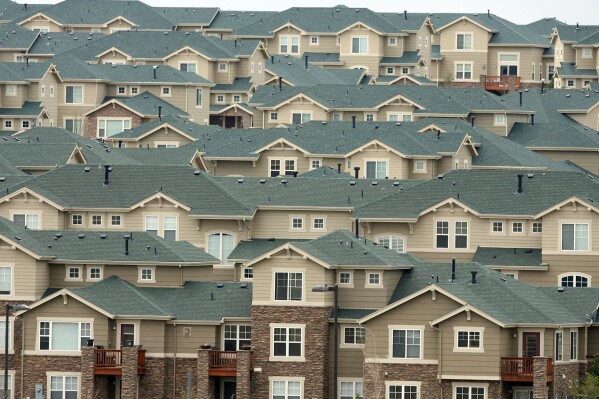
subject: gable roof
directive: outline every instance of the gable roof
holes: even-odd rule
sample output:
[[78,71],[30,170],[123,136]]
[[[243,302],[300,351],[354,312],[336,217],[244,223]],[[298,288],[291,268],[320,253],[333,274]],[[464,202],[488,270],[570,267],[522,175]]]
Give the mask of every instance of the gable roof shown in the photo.
[[486,247],[478,247],[472,261],[477,262],[485,265],[494,267],[496,266],[529,267],[535,268],[539,270],[545,270],[542,260],[541,248],[508,248]]
[[41,33],[35,40],[27,52],[26,56],[33,58],[42,55],[50,56],[57,55],[67,52],[76,48],[84,48],[94,41],[104,37],[105,35],[101,33],[93,32],[86,33],[80,32],[76,33],[64,32],[52,32],[50,33]]
[[113,103],[119,104],[144,118],[157,118],[159,114],[159,106],[161,109],[161,115],[167,116],[171,115],[175,117],[185,116],[189,116],[188,113],[149,92],[144,92],[137,95],[129,97],[110,96],[104,98],[101,104],[93,109],[85,113],[84,115],[88,115],[101,109]]
[[308,54],[308,68],[305,64],[306,55],[300,59],[293,57],[281,55],[271,56],[271,60],[266,62],[264,67],[267,72],[276,77],[280,77],[286,82],[291,85],[298,86],[310,86],[318,84],[359,84],[365,75],[365,71],[358,69],[329,69],[320,67],[310,63],[310,57]]

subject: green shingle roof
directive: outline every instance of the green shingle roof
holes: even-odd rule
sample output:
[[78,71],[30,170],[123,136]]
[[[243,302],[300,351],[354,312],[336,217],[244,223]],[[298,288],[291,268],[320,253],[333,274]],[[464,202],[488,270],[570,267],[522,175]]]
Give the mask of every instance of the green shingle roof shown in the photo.
[[39,34],[38,32],[28,31],[29,30],[21,31],[9,31],[8,30],[0,32],[0,51],[15,50],[27,51],[32,45]]
[[414,65],[418,63],[421,58],[418,51],[405,51],[401,57],[383,57],[381,60],[381,65]]
[[177,129],[194,138],[198,139],[222,130],[223,127],[211,125],[200,125],[186,119],[167,114],[160,119],[156,119],[152,121],[145,123],[127,131],[111,136],[111,140],[126,139],[133,139],[138,138],[150,131],[160,126],[167,125],[167,124]]
[[557,73],[561,77],[597,77],[597,73],[596,69],[579,69],[575,63],[568,63],[562,62],[560,66],[556,67]]
[[51,64],[47,62],[39,63],[23,63],[1,62],[0,65],[0,81],[5,82],[22,82],[30,80],[38,80],[42,78],[48,70]]
[[522,123],[516,122],[509,135],[509,139],[519,144],[528,148],[570,148],[595,150],[599,150],[599,133],[582,125],[573,123],[535,123],[534,126],[528,123]]
[[297,240],[277,239],[273,238],[271,239],[261,239],[241,240],[232,251],[228,258],[229,260],[242,261],[247,261],[252,260],[273,250],[288,242],[302,242],[307,240]]
[[0,142],[0,156],[7,160],[15,166],[20,167],[41,167],[46,168],[56,167],[67,164],[76,148],[75,144],[42,144],[35,142],[27,142],[23,140],[20,142]]
[[333,53],[313,52],[304,52],[304,57],[307,56],[310,63],[327,63],[325,64],[334,63],[340,63],[340,53]]
[[250,77],[236,77],[232,83],[226,84],[217,84],[211,88],[211,93],[216,92],[237,92],[246,93],[250,91],[254,85]]
[[[364,70],[356,69],[331,69],[324,68],[314,65],[309,62],[308,68],[305,67],[305,57],[301,59],[289,56],[275,55],[271,59],[265,63],[265,70],[276,77],[281,77],[287,82],[295,86],[310,86],[318,84],[327,84],[354,85],[359,84],[364,74]],[[309,55],[307,61],[311,61]]]
[[28,117],[35,118],[39,116],[44,109],[40,102],[26,102],[19,108],[0,108],[0,116],[5,117]]
[[219,12],[219,8],[211,7],[154,7],[154,10],[170,21],[173,25],[182,26],[199,26],[206,27],[210,25]]
[[306,178],[322,178],[343,179],[353,179],[353,176],[349,174],[344,172],[338,173],[338,169],[328,166],[322,166],[320,167],[301,174],[297,176],[301,178],[303,177]]
[[240,11],[224,10],[219,12],[211,24],[207,29],[207,31],[222,31],[229,32],[237,28],[263,21],[278,13],[273,11]]
[[474,256],[473,261],[490,266],[541,266],[542,260],[541,249],[537,248],[505,248],[483,247],[478,247]]
[[0,19],[4,21],[12,21],[24,18],[32,15],[43,9],[48,7],[50,4],[22,4],[8,0],[3,0],[0,3]]
[[148,92],[144,92],[135,96],[127,97],[110,96],[103,99],[102,104],[106,103],[111,100],[114,100],[123,105],[141,114],[146,118],[151,117],[158,117],[159,113],[158,107],[161,106],[161,115],[166,116],[171,115],[175,117],[184,116],[189,116],[189,114],[179,108],[174,106],[170,103]]
[[104,37],[105,35],[101,33],[85,33],[81,32],[77,33],[61,32],[52,32],[47,34],[40,34],[29,49],[27,53],[28,56],[48,55],[58,55],[74,49],[83,47],[94,41]]
[[567,24],[555,18],[542,18],[538,20],[525,25],[530,30],[538,34],[549,38],[552,34],[553,28],[558,27],[562,27],[567,26]]

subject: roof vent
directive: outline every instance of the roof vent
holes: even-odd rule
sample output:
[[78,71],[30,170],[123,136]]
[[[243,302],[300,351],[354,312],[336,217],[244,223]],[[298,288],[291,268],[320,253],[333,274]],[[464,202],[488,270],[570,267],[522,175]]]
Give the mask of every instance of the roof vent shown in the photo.
[[23,239],[18,236],[15,236],[14,238],[19,241],[20,241],[22,240]]
[[240,283],[240,288],[247,288],[247,283],[242,283],[241,285]]
[[528,173],[527,176],[529,179],[533,178],[534,176],[534,174],[532,173]]
[[282,181],[281,179],[281,184],[285,185],[289,182],[288,181],[287,179],[283,179]]
[[444,174],[440,174],[436,177],[440,180],[444,179]]
[[201,171],[199,170],[195,170],[194,172],[194,176],[195,175],[197,176],[201,174]]
[[62,233],[56,233],[54,237],[57,239],[58,238],[62,237]]
[[321,125],[325,125],[328,123],[325,121],[320,122],[323,124]]
[[6,177],[0,177],[0,181],[3,182],[6,180]]
[[356,181],[354,180],[352,180],[349,182],[350,186],[355,186],[356,185]]
[[400,186],[400,182],[399,181],[395,181],[393,184],[393,186],[397,187]]
[[90,172],[91,170],[92,169],[88,166],[87,165],[84,169],[84,172]]
[[241,184],[245,181],[243,180],[245,179],[241,178],[236,181],[240,184]]
[[107,234],[103,233],[104,234],[100,234],[100,238],[102,239],[106,239],[107,238]]
[[259,182],[261,184],[265,184],[266,183],[266,179],[260,179]]
[[372,181],[372,186],[374,186],[378,185],[378,181],[374,180],[376,181]]
[[217,283],[217,288],[223,288],[224,287],[224,283]]
[[84,239],[85,238],[85,234],[79,234],[78,237],[80,239]]
[[563,293],[565,291],[565,287],[561,286],[559,287],[558,288],[558,292]]

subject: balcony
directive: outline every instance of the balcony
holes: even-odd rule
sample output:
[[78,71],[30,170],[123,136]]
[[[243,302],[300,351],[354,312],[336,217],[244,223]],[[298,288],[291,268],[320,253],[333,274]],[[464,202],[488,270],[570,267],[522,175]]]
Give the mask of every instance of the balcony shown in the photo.
[[[237,375],[237,351],[210,351],[209,356],[209,376],[228,377],[233,377]],[[250,370],[252,370],[252,353],[250,353]]]
[[[533,382],[534,377],[533,362],[533,357],[511,357],[509,358],[501,358],[501,377],[502,381],[513,382]],[[547,381],[553,381],[553,363],[552,358],[547,358]]]
[[490,91],[497,91],[506,92],[515,91],[520,89],[520,76],[494,76],[482,75],[481,79],[484,84],[485,90]]
[[[95,357],[94,374],[99,375],[123,375],[122,351],[114,349],[95,349]],[[137,374],[141,375],[145,374],[146,368],[145,355],[147,351],[139,349],[137,353]]]

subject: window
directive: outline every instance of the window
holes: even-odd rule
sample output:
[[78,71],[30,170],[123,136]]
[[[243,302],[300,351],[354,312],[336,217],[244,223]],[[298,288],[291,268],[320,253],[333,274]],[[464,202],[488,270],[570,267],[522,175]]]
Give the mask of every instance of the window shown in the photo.
[[111,221],[111,223],[110,221],[111,226],[121,226],[122,224],[122,216],[120,215],[111,215],[110,217]]
[[421,358],[421,341],[422,329],[392,329],[391,332],[392,345],[391,352],[393,358],[406,359],[417,359]]
[[124,86],[118,86],[117,89],[117,94],[126,94],[126,87]]
[[90,322],[75,322],[41,321],[39,324],[39,350],[58,351],[78,351],[83,346],[87,346],[87,340],[92,338],[92,326]]
[[291,222],[291,229],[294,230],[303,230],[304,226],[304,219],[300,217],[292,217]]
[[[292,175],[296,170],[296,164],[295,159],[270,159],[270,177],[275,177],[281,175]],[[283,170],[281,169],[283,166]]]
[[224,351],[236,351],[241,350],[245,346],[251,344],[251,325],[224,325]]
[[409,74],[409,67],[403,67],[402,70],[402,74]]
[[13,214],[13,222],[25,226],[29,229],[35,230],[39,230],[40,226],[39,219],[39,215],[35,214]]
[[52,85],[50,85],[50,97],[54,97],[54,86]]
[[276,325],[271,327],[272,340],[271,357],[276,359],[282,357],[290,357],[299,358],[303,357],[303,327],[297,326],[282,326]]
[[[68,104],[83,104],[83,86],[65,86],[65,102]],[[51,85],[51,96],[53,93],[53,88]]]
[[299,36],[282,36],[280,39],[280,54],[299,54]]
[[573,274],[562,275],[558,276],[560,280],[560,286],[565,287],[590,287],[590,276],[572,273]]
[[352,51],[350,51],[354,54],[364,54],[368,53],[368,38],[366,37],[355,37],[353,38],[352,39]]
[[302,301],[303,297],[303,273],[299,272],[276,272],[274,276],[275,279],[274,284],[274,299],[277,301]]
[[219,63],[218,66],[217,72],[223,73],[228,71],[228,64],[226,63]]
[[468,222],[462,221],[456,221],[455,224],[455,248],[468,248]]
[[82,281],[82,267],[80,266],[67,266],[66,269],[66,280],[75,281]]
[[41,87],[40,85],[40,95],[41,97],[45,97],[45,91],[46,93],[45,86],[46,85],[42,85]]
[[243,279],[253,279],[253,267],[249,266],[250,267],[245,267],[243,273]]
[[[4,398],[11,399],[13,398],[12,391],[13,393],[12,385],[13,375],[8,373],[7,378],[7,391],[5,396],[4,387],[4,376],[3,372],[0,378],[0,397]],[[4,346],[4,340],[1,345]],[[0,324],[4,325],[4,322],[0,323]]]
[[272,395],[271,396],[272,399],[301,399],[303,395],[302,381],[284,380],[272,380],[271,391]]
[[492,232],[495,233],[502,233],[503,231],[503,222],[499,221],[496,221],[492,222]]
[[3,266],[5,267],[0,267],[0,295],[12,295],[12,268],[7,266]]
[[419,384],[415,383],[413,385],[403,384],[392,382],[386,382],[387,388],[387,399],[419,399]]
[[387,74],[388,75],[394,75],[395,72],[395,68],[393,67],[388,67],[386,68]]
[[486,399],[486,388],[482,386],[463,386],[454,384],[454,399]]
[[278,119],[278,113],[276,112],[270,112],[270,120],[273,121],[277,121]]
[[318,36],[311,36],[310,40],[310,44],[313,45],[317,45],[319,43],[319,39]]
[[253,73],[255,72],[255,63],[253,60],[250,64],[250,72]]
[[313,218],[312,223],[313,221],[312,226],[314,230],[324,230],[325,228],[325,219],[323,218]]
[[22,128],[25,129],[29,129],[30,127],[30,120],[22,120]]
[[523,222],[512,222],[512,233],[523,233]]
[[158,235],[158,220],[159,220],[158,216],[145,216],[145,231],[151,233],[155,234],[153,235]]
[[589,248],[589,225],[585,223],[571,223],[569,224],[562,224],[561,234],[562,232],[561,243],[561,249],[564,251],[587,251]]
[[458,33],[456,36],[456,48],[460,50],[472,50],[473,46],[473,34],[471,33]]
[[367,122],[371,122],[375,120],[374,115],[375,114],[366,114],[365,119]]
[[92,225],[102,225],[102,215],[92,215],[91,222]]
[[344,327],[344,338],[343,343],[346,345],[361,345],[365,344],[365,327]]
[[79,376],[50,376],[49,392],[50,392],[49,399],[77,399],[79,396]]
[[332,120],[335,121],[342,121],[343,119],[343,114],[338,112],[336,112],[332,114]]
[[348,399],[363,398],[364,394],[363,393],[363,382],[359,381],[339,381],[339,395],[340,395],[339,399]]
[[139,267],[138,270],[138,283],[154,283],[155,281],[155,268],[153,267]]
[[310,121],[311,121],[312,114],[310,113],[292,113],[292,118],[291,123],[295,124],[299,124],[306,123]]
[[130,87],[130,94],[132,95],[136,95],[140,93],[140,90],[138,86],[134,86]]
[[381,288],[383,285],[382,277],[382,273],[380,272],[366,272],[366,278],[365,287],[368,288]]
[[164,86],[166,87],[161,87],[161,96],[171,96],[171,87],[169,86]]
[[457,327],[454,327],[455,339],[454,348],[454,352],[467,351],[477,351],[482,352],[483,345],[482,344],[482,329],[469,329]]
[[73,118],[66,118],[65,121],[65,129],[72,132],[77,134],[81,134],[82,132],[82,121],[81,119]]
[[165,216],[164,219],[164,233],[163,235],[164,239],[171,241],[176,241],[177,237],[177,217],[175,216]]
[[225,96],[223,95],[217,95],[216,98],[216,102],[220,103],[224,103],[225,99]]
[[196,73],[197,71],[197,64],[195,63],[181,63],[180,66],[180,70],[182,71]]
[[548,80],[551,81],[553,80],[554,74],[554,65],[548,65]]
[[445,221],[436,221],[436,248],[448,248],[449,240],[448,242],[449,234],[449,222]]
[[577,360],[578,354],[578,332],[576,331],[572,331],[571,329],[570,334],[570,360]]
[[542,233],[542,222],[533,222],[532,225],[532,233]]
[[98,137],[109,137],[127,130],[131,129],[131,118],[119,119],[98,118]]
[[13,121],[11,120],[5,120],[4,123],[4,128],[7,129],[12,129],[13,125]]
[[87,271],[88,269],[88,275],[87,279],[90,280],[101,280],[103,277],[103,269],[102,267],[94,266],[88,266]]
[[419,161],[415,161],[414,164],[414,173],[426,173],[426,161],[421,160]]
[[377,241],[378,245],[381,245],[387,248],[395,251],[401,253],[405,252],[404,243],[404,238],[400,236],[394,235],[386,235],[384,236],[378,236]]
[[71,224],[74,225],[83,225],[83,215],[81,214],[73,214],[71,218]]
[[338,277],[339,281],[338,281],[340,285],[353,285],[352,272],[340,272]]
[[563,332],[561,331],[556,331],[555,334],[555,360],[558,361],[562,361],[563,359]]
[[13,96],[17,94],[17,89],[15,85],[7,85],[6,88],[6,95],[9,96]]
[[567,87],[573,87],[571,88],[575,87],[574,80],[567,80]]
[[388,40],[388,45],[393,46],[397,45],[397,38],[395,37],[389,37]]
[[319,168],[321,165],[321,160],[311,160],[311,170]]
[[213,233],[208,236],[208,248],[207,252],[211,255],[221,260],[221,265],[233,265],[227,259],[235,247],[235,238],[233,235],[226,233]]
[[366,178],[371,179],[383,179],[388,176],[387,171],[387,161],[366,161]]
[[495,114],[495,118],[494,123],[495,126],[505,126],[506,124],[506,115],[504,114]]
[[455,66],[455,79],[458,80],[471,80],[472,78],[472,74],[473,64],[471,63],[456,63]]
[[582,51],[582,57],[585,58],[591,58],[592,56],[592,49],[590,48],[583,48]]
[[233,95],[233,103],[240,103],[241,101],[241,96],[239,95]]

